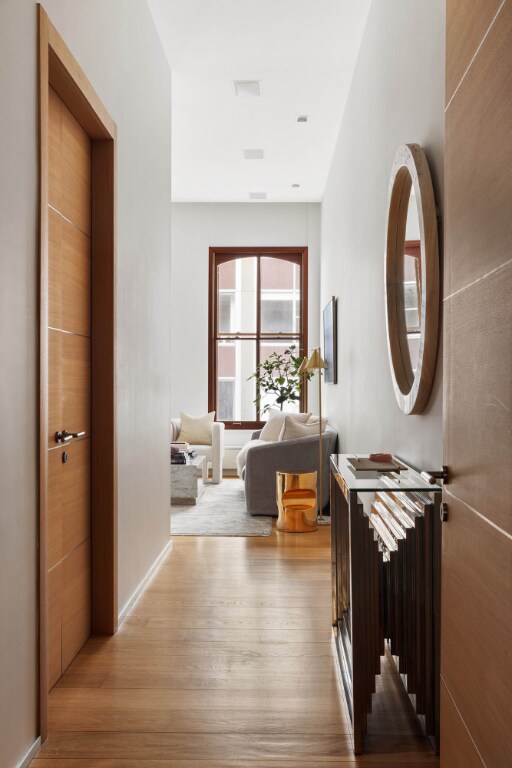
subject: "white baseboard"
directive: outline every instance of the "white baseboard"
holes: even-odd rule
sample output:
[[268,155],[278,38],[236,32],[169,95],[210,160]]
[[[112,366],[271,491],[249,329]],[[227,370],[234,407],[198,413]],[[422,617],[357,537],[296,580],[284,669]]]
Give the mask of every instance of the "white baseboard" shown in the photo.
[[34,757],[41,747],[41,739],[39,736],[30,748],[24,757],[16,764],[16,768],[27,768],[30,763]]
[[118,616],[118,626],[124,621],[124,619],[155,574],[172,545],[172,541],[169,541],[157,557],[145,576],[138,585],[130,597],[122,608]]

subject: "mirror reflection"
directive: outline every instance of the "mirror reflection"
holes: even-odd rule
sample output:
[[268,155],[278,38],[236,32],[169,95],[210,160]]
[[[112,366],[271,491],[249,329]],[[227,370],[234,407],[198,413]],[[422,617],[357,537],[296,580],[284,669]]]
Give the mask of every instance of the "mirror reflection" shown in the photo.
[[403,284],[405,319],[405,323],[407,338],[407,345],[413,376],[415,375],[418,363],[421,332],[421,246],[417,204],[413,186],[410,193],[407,215],[403,259]]
[[385,263],[385,289],[387,340],[393,386],[398,404],[405,415],[422,413],[428,403],[435,371],[439,320],[439,269],[438,224],[432,182],[425,154],[419,144],[404,144],[397,149],[391,173],[389,192]]

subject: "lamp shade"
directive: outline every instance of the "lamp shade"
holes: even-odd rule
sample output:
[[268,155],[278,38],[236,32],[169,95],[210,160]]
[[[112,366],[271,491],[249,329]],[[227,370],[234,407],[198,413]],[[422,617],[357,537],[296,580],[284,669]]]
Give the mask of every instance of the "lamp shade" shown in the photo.
[[305,370],[311,371],[312,370],[318,370],[328,368],[325,362],[321,357],[319,347],[312,352],[306,365]]
[[302,374],[307,370],[308,359],[305,355],[304,357],[299,368],[298,369],[297,373],[301,375]]

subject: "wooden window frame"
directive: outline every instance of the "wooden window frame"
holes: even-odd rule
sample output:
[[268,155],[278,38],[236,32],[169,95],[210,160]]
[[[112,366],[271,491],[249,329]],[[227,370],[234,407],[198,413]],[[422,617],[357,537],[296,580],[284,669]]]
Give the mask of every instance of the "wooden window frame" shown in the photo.
[[[297,264],[300,269],[301,307],[301,323],[297,341],[300,355],[307,355],[308,341],[308,247],[209,247],[209,287],[208,370],[208,411],[217,411],[217,360],[216,347],[218,339],[218,297],[217,268],[220,264],[240,258],[259,257],[274,257]],[[257,331],[246,336],[249,340],[255,339],[257,357],[262,338],[261,331],[261,297],[259,259],[258,262],[257,293]],[[224,421],[225,427],[230,430],[261,429],[266,422],[258,419],[250,421]],[[284,333],[265,336],[266,340],[279,341],[280,337],[288,339],[293,335]],[[301,394],[300,407],[302,412],[307,409],[307,387]],[[255,367],[259,360],[255,358]]]

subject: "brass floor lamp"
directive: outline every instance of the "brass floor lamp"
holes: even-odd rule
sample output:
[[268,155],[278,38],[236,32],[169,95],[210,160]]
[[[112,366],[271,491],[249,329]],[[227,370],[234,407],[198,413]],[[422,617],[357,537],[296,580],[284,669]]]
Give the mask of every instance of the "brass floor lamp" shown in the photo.
[[328,368],[320,353],[320,348],[315,348],[308,359],[304,358],[298,371],[306,376],[306,372],[318,371],[319,420],[319,512],[317,520],[317,524],[322,525],[329,525],[331,521],[323,516],[323,451],[322,428],[322,409],[321,382],[322,370]]

